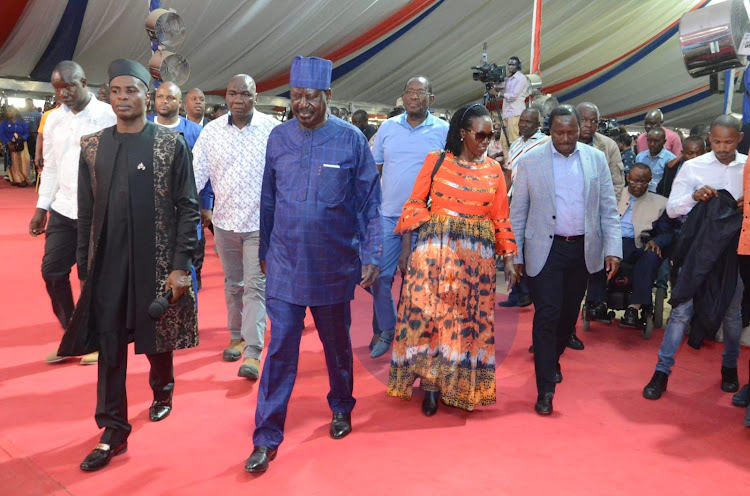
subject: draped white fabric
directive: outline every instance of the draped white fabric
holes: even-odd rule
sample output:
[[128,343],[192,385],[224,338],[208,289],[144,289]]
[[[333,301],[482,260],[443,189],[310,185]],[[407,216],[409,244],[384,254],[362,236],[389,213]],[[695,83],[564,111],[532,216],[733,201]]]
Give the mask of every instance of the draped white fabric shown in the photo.
[[[174,51],[186,56],[191,66],[191,78],[185,86],[207,90],[222,89],[235,73],[249,73],[258,81],[285,74],[294,55],[326,55],[354,40],[411,2],[404,0],[226,0],[214,3],[203,0],[162,0],[162,7],[176,9],[187,25],[186,41]],[[453,108],[482,96],[484,86],[472,80],[470,67],[479,63],[482,43],[487,41],[489,60],[504,64],[512,54],[520,57],[526,68],[530,51],[532,0],[446,0],[429,15],[383,49],[332,84],[335,100],[394,104],[409,76],[421,74],[433,81],[437,107]],[[541,70],[545,88],[597,69],[648,41],[681,17],[683,13],[698,5],[700,0],[545,0],[543,4]],[[676,35],[627,70],[568,102],[592,101],[598,105],[603,115],[619,113],[668,100],[708,84],[708,78],[692,79],[685,70]],[[88,4],[74,59],[83,66],[92,85],[104,82],[109,61],[126,56],[147,64],[151,52],[144,28],[147,1],[93,0]],[[67,3],[62,0],[31,0],[9,39],[0,49],[0,76],[27,77],[46,48]],[[722,111],[723,96],[713,96],[667,114],[665,123],[687,127],[699,122],[707,122]],[[364,48],[335,63],[336,67],[381,44],[403,24],[371,40]],[[616,67],[617,63],[592,77],[557,93],[559,97]],[[278,86],[267,94],[282,94],[287,87]],[[741,109],[741,95],[735,95],[735,109]]]

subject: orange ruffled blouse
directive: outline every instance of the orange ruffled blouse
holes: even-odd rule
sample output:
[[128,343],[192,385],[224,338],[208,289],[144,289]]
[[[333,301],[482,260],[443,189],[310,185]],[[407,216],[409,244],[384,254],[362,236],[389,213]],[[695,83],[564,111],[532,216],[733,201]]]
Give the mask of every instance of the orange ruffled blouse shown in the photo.
[[[441,151],[435,151],[428,154],[421,170],[418,175],[409,200],[405,204],[400,218],[394,232],[402,234],[416,229],[433,218],[438,221],[441,217],[460,218],[468,225],[464,227],[478,232],[478,226],[473,225],[487,220],[491,221],[494,228],[494,239],[497,253],[501,256],[516,255],[517,251],[510,221],[507,190],[502,169],[498,162],[487,157],[480,163],[466,162],[459,160],[449,152],[432,180],[431,175]],[[428,210],[426,202],[430,195],[432,199],[431,210]]]

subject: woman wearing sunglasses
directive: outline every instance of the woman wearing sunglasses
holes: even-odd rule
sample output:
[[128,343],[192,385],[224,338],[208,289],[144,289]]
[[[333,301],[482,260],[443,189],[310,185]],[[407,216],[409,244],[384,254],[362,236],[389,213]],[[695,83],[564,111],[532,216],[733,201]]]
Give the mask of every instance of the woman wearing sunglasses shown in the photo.
[[[405,278],[397,313],[398,317],[388,384],[388,395],[410,399],[414,382],[419,378],[424,397],[422,408],[425,416],[436,414],[439,398],[447,405],[470,411],[479,405],[488,405],[496,402],[494,319],[497,255],[505,258],[505,275],[510,287],[517,279],[513,263],[516,247],[510,222],[505,182],[501,165],[484,155],[494,131],[488,111],[479,103],[459,108],[451,120],[444,151],[435,151],[428,155],[396,228],[403,236],[402,251],[399,266]],[[416,243],[412,251],[412,231],[417,231]]]

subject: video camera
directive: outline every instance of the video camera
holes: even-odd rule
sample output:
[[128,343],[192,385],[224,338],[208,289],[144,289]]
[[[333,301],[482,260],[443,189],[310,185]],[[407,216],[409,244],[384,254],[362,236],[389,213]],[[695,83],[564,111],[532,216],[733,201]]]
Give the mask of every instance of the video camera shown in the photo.
[[485,84],[498,84],[504,82],[506,78],[506,65],[498,65],[494,63],[487,63],[480,66],[474,66],[471,68],[475,71],[472,75],[474,81],[479,81]]
[[614,134],[618,134],[619,130],[619,125],[616,119],[613,118],[611,119],[600,118],[597,127],[597,132],[603,135],[610,137]]

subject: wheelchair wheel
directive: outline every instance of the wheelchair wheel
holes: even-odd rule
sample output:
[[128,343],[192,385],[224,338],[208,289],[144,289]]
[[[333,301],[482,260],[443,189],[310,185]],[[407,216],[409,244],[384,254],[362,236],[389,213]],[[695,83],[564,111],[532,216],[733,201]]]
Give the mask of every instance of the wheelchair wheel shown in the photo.
[[586,313],[587,307],[584,303],[583,308],[581,314],[581,326],[583,331],[589,331],[590,329],[590,322],[591,321],[587,320]]
[[642,331],[642,335],[643,339],[649,339],[651,338],[654,326],[654,320],[653,316],[649,315],[646,318],[645,326],[644,324]]
[[654,300],[654,309],[653,326],[656,328],[663,328],[664,301],[666,300],[666,290],[662,288],[657,288]]

